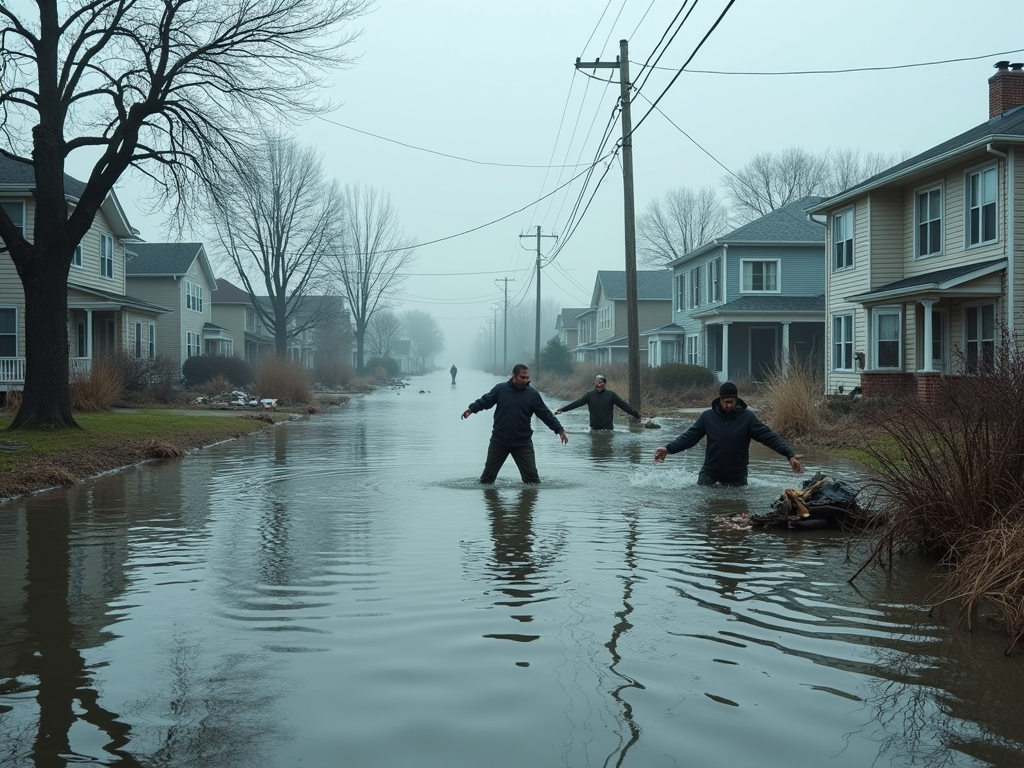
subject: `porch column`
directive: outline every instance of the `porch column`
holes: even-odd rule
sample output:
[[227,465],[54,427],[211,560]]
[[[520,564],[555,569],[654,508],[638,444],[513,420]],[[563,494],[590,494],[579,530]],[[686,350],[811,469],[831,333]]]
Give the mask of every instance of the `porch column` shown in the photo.
[[932,352],[933,339],[932,308],[936,299],[928,298],[918,300],[923,307],[923,312],[924,316],[923,323],[923,364],[920,372],[927,373],[934,372]]
[[781,351],[782,359],[782,373],[783,377],[788,377],[790,365],[790,322],[782,322],[782,347]]
[[722,361],[721,381],[729,381],[729,328],[732,322],[723,322],[722,327]]
[[85,357],[91,360],[93,356],[93,310],[89,308],[86,312],[87,317],[85,338],[86,342]]

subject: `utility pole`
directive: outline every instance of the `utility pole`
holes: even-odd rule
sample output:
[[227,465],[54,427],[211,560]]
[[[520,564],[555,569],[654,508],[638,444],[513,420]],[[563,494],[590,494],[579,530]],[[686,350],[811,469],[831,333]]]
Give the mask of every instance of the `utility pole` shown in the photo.
[[493,328],[493,342],[492,346],[493,356],[493,367],[497,370],[497,313],[501,307],[497,304],[493,304],[492,308],[494,315],[493,319],[494,323]]
[[504,339],[503,358],[503,370],[508,371],[507,358],[507,330],[508,308],[508,283],[510,280],[514,282],[516,280],[506,277],[494,280],[496,283],[500,282],[504,282],[504,309],[503,332]]
[[623,39],[620,43],[620,55],[616,62],[582,62],[577,58],[576,69],[618,68],[620,76],[620,100],[622,120],[622,161],[623,177],[626,281],[629,402],[636,410],[641,411],[641,400],[639,366],[639,334],[635,228],[635,222],[630,101],[630,90],[628,48],[628,41]]
[[[542,235],[540,225],[536,225],[536,302],[535,325],[535,353],[533,367],[531,370],[531,377],[536,377],[536,372],[539,368],[540,344],[541,308],[541,237],[548,237],[557,238],[557,235]],[[529,237],[529,235],[520,235],[520,238]]]

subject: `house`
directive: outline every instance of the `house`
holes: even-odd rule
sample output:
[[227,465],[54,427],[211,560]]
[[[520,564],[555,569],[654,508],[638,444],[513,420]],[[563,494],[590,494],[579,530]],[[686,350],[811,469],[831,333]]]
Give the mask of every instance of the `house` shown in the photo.
[[[598,271],[590,307],[577,315],[578,342],[573,351],[573,361],[598,364],[628,363],[627,332],[626,271]],[[639,330],[662,325],[671,318],[671,272],[667,270],[637,271],[637,313]],[[641,365],[647,362],[647,348],[642,346],[639,352]]]
[[177,243],[156,243],[134,242],[127,245],[125,266],[127,287],[134,295],[169,308],[156,331],[156,352],[171,359],[180,367],[187,358],[201,354],[230,356],[234,354],[234,336],[230,331],[212,322],[212,295],[217,289],[217,282],[203,244],[195,242]]
[[[104,201],[88,232],[74,253],[68,276],[68,335],[71,373],[88,371],[93,357],[106,351],[125,350],[139,358],[155,357],[158,320],[168,309],[160,304],[126,294],[125,247],[138,236],[127,219],[115,193],[111,192]],[[25,373],[25,345],[24,292],[12,260],[6,252],[0,253],[0,391],[22,389]],[[0,154],[0,206],[31,241],[35,224],[34,172],[30,161]],[[72,210],[85,188],[84,183],[65,175],[65,189],[68,207]]]
[[864,396],[915,394],[928,403],[937,397],[940,376],[970,374],[985,367],[993,356],[1002,327],[1014,338],[1024,329],[1024,292],[1020,283],[1024,268],[1024,155],[1016,156],[1024,141],[1024,65],[1002,61],[989,81],[990,119],[819,204],[811,212],[826,216],[828,252],[827,297],[829,359],[825,368],[827,393],[848,392],[859,386]]
[[555,328],[555,332],[560,341],[567,349],[571,354],[578,342],[578,316],[587,311],[587,308],[562,308],[556,317]]
[[677,361],[709,367],[721,381],[740,378],[762,380],[781,364],[784,372],[795,357],[818,369],[823,359],[825,305],[824,226],[806,216],[805,210],[822,199],[810,196],[789,203],[670,262],[673,291],[671,323],[644,332],[651,366]]

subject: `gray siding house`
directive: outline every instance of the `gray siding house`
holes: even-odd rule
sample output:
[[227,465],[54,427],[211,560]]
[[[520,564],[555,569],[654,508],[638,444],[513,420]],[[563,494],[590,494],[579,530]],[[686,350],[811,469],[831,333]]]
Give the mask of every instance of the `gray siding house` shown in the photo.
[[651,366],[677,361],[705,366],[715,372],[720,381],[741,378],[761,380],[779,365],[785,370],[796,357],[818,368],[823,362],[825,303],[825,226],[809,218],[806,211],[822,199],[810,196],[790,203],[671,261],[672,297],[671,323],[643,332]]
[[578,316],[588,311],[587,308],[562,308],[556,317],[555,328],[555,334],[571,354],[578,343]]
[[[578,340],[572,356],[575,361],[599,364],[628,362],[626,288],[626,271],[598,271],[590,307],[577,315]],[[637,271],[638,325],[640,329],[660,326],[671,319],[671,296],[672,274],[669,270]],[[640,364],[647,364],[647,347],[640,345]]]

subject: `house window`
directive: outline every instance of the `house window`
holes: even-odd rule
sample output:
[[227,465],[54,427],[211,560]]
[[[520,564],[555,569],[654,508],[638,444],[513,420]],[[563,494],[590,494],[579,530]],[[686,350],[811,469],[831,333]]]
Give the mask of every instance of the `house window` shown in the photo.
[[854,229],[853,218],[853,209],[834,215],[832,221],[833,270],[839,270],[853,267],[853,233]]
[[695,267],[689,271],[688,280],[689,288],[688,292],[689,308],[695,308],[701,305],[701,271],[700,267]]
[[113,239],[109,235],[100,234],[100,276],[107,278],[113,279]]
[[5,211],[20,234],[24,235],[25,219],[25,206],[24,202],[18,201],[8,201],[4,202],[0,202],[0,207]]
[[18,350],[18,341],[17,330],[18,324],[17,313],[17,309],[13,307],[0,307],[0,357],[16,357]]
[[832,333],[833,345],[833,358],[832,362],[834,370],[853,370],[853,314],[848,314],[834,316]]
[[143,324],[137,321],[134,326],[133,353],[135,358],[141,358],[143,349]]
[[995,305],[990,303],[981,305],[969,306],[965,308],[965,347],[967,368],[969,373],[978,373],[990,371],[994,360],[995,334]]
[[190,281],[186,281],[186,308],[193,311],[199,312],[203,312],[203,287]]
[[685,342],[685,362],[692,365],[698,365],[699,356],[698,351],[698,335],[687,335]]
[[764,261],[751,261],[741,261],[741,290],[745,292],[779,292],[778,274],[779,270],[779,264],[778,260]]
[[975,245],[995,241],[997,236],[996,231],[996,216],[997,184],[996,167],[992,167],[968,175],[968,202],[969,206],[968,245]]
[[599,330],[606,330],[612,328],[611,319],[611,306],[604,306],[598,310],[598,326]]
[[187,357],[197,356],[201,354],[201,337],[199,333],[187,331],[186,346]]
[[709,274],[709,300],[712,302],[722,301],[721,268],[722,263],[720,258],[711,261],[708,266]]
[[916,216],[917,232],[916,255],[922,257],[938,254],[942,249],[942,196],[941,189],[935,188],[918,193],[917,198]]
[[877,310],[873,313],[875,346],[874,353],[874,360],[876,368],[899,368],[901,363],[900,335],[901,317],[899,310]]
[[675,295],[675,311],[682,311],[685,307],[685,274],[680,273],[675,276],[676,297]]
[[81,268],[83,264],[83,250],[82,245],[80,242],[76,247],[73,254],[71,262],[71,266]]

